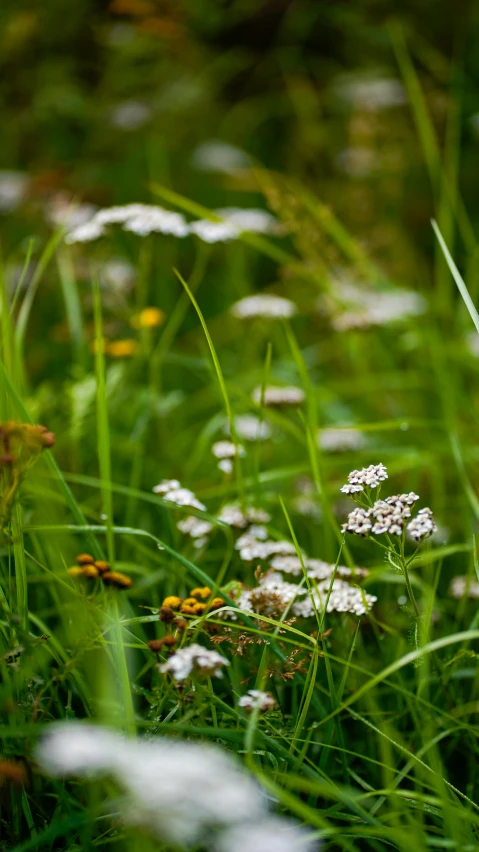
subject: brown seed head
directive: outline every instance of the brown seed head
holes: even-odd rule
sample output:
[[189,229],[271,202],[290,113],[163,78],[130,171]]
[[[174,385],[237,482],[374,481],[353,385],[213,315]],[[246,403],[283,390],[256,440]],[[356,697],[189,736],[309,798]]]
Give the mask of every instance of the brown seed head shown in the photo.
[[159,613],[159,620],[166,624],[171,623],[175,617],[174,612],[172,608],[167,606],[161,606]]
[[77,555],[76,560],[80,565],[91,563],[93,564],[95,561],[94,557],[90,554],[84,553],[80,553],[82,554]]
[[119,572],[113,571],[107,571],[102,574],[102,580],[104,584],[113,586],[120,589],[126,589],[132,587],[132,582],[131,578],[124,574]]
[[175,626],[178,630],[186,630],[188,626],[188,622],[184,619],[180,617],[176,617],[173,622]]

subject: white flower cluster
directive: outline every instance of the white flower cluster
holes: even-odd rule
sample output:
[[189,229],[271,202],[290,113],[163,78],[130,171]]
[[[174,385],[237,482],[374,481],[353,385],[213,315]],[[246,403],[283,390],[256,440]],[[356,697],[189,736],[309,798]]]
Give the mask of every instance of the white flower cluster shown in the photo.
[[207,649],[198,644],[194,644],[178,650],[171,655],[165,663],[157,665],[161,673],[170,673],[175,681],[181,682],[194,673],[219,677],[223,676],[222,667],[229,665],[229,661],[227,660],[216,651]]
[[96,210],[90,218],[68,231],[64,240],[70,244],[95,240],[104,235],[106,227],[115,224],[121,225],[124,230],[132,232],[140,236],[146,236],[154,232],[171,235],[181,238],[193,233],[204,241],[210,243],[235,239],[245,232],[265,233],[278,232],[278,224],[275,218],[266,211],[254,209],[223,208],[212,212],[217,219],[197,220],[189,224],[182,214],[171,211],[157,205],[135,203]]
[[235,416],[235,429],[238,437],[246,441],[261,441],[268,440],[272,434],[272,429],[270,424],[254,415],[250,414]]
[[256,782],[229,753],[209,744],[177,741],[159,737],[149,740],[129,739],[104,728],[81,722],[65,721],[49,726],[36,749],[35,758],[42,770],[53,777],[94,777],[110,774],[124,792],[122,803],[122,818],[126,823],[146,830],[163,844],[184,849],[203,848],[218,852],[242,852],[245,848],[261,852],[315,852],[318,847],[297,823],[269,814],[267,800]]
[[[346,566],[332,564],[319,559],[304,557],[303,562],[307,576],[311,579],[318,581],[329,579],[335,574],[336,577],[348,579],[362,579],[368,576],[369,572],[366,569],[355,567],[354,570]],[[278,555],[273,558],[270,563],[271,567],[278,571],[290,574],[294,576],[303,576],[303,570],[300,559],[296,556],[284,556]]]
[[376,488],[380,483],[388,478],[387,470],[383,464],[380,463],[376,465],[371,465],[360,470],[353,470],[348,476],[348,483],[343,486],[340,490],[344,493],[349,494],[363,491],[365,487],[370,488]]
[[191,507],[200,511],[206,511],[206,506],[197,499],[193,492],[188,489],[181,487],[179,480],[164,480],[153,488],[153,492],[159,495],[165,500],[173,503],[179,506]]
[[197,548],[201,548],[207,543],[208,537],[213,530],[213,525],[209,522],[193,516],[188,516],[177,523],[177,528],[184,534],[190,536],[193,540],[194,546]]
[[265,406],[300,405],[304,402],[305,396],[304,392],[301,388],[294,386],[287,386],[283,387],[277,386],[268,386],[264,388],[264,394],[262,389],[259,385],[253,391],[251,396],[254,402],[259,405],[263,394],[263,402]]
[[[376,596],[366,593],[360,588],[335,577],[325,611],[329,613],[336,611],[341,613],[348,612],[359,616],[366,614],[372,607],[377,600]],[[306,599],[294,603],[292,608],[293,614],[299,617],[312,617],[315,613],[315,609],[320,612],[325,608],[330,582],[326,580],[319,583],[314,591],[308,594]]]
[[464,575],[457,575],[452,579],[449,590],[449,594],[454,598],[459,599],[466,596],[472,599],[479,599],[479,582],[471,577]]
[[259,293],[242,299],[234,304],[231,309],[231,313],[236,317],[240,319],[260,318],[271,319],[289,319],[297,313],[297,306],[290,300],[276,295]]
[[334,87],[338,95],[355,107],[366,110],[376,110],[398,106],[406,103],[406,92],[401,82],[395,78],[367,76],[363,78],[351,75],[341,75]]
[[276,554],[283,555],[295,554],[295,546],[291,542],[270,540],[267,539],[267,531],[265,527],[261,527],[251,526],[248,531],[236,540],[235,547],[239,552],[241,560],[249,562],[255,560],[265,560]]
[[413,291],[398,289],[384,291],[372,290],[364,286],[353,283],[340,271],[338,278],[334,280],[331,293],[321,296],[318,303],[319,311],[328,313],[333,328],[338,331],[375,326],[383,326],[393,322],[402,321],[410,317],[421,315],[427,310],[427,302],[421,295]]
[[227,504],[221,510],[217,519],[232,527],[239,529],[244,529],[253,524],[263,524],[268,523],[271,519],[271,514],[262,509],[251,507],[244,510],[235,504]]
[[233,442],[226,440],[222,440],[213,444],[211,449],[213,454],[218,460],[218,468],[227,474],[231,474],[233,470],[233,460],[237,457],[244,457],[246,454],[244,447],[240,444],[236,446]]
[[247,712],[251,712],[255,709],[258,709],[260,713],[267,712],[274,709],[276,705],[276,701],[270,693],[261,691],[262,690],[251,689],[245,695],[241,696],[238,701],[238,706],[242,708]]
[[366,441],[363,435],[359,430],[352,428],[339,428],[330,427],[319,430],[317,437],[319,447],[325,452],[339,452],[354,451],[362,449],[365,445]]
[[357,507],[348,515],[348,519],[342,526],[342,532],[348,532],[363,536],[364,535],[368,535],[372,528],[372,523],[369,511],[361,507]]
[[24,172],[9,170],[0,170],[0,213],[8,213],[12,212],[18,208],[24,200],[27,194],[30,182],[29,176]]
[[407,525],[407,531],[410,537],[417,542],[421,542],[426,538],[430,536],[438,530],[431,509],[426,507],[418,511],[418,515]]
[[245,151],[220,140],[212,139],[204,142],[194,150],[191,160],[193,166],[199,170],[215,172],[226,174],[231,174],[251,168],[252,162],[250,157]]

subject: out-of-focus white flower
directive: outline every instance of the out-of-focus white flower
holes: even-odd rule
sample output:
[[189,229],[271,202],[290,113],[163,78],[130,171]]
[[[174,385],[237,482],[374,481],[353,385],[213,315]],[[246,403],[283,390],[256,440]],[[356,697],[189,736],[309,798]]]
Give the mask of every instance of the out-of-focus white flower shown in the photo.
[[291,555],[295,553],[295,548],[292,542],[268,540],[264,541],[258,540],[256,536],[247,533],[236,542],[235,546],[239,551],[239,555],[242,560],[248,562],[255,560],[265,560],[274,555]]
[[329,427],[320,430],[317,437],[318,443],[321,449],[325,452],[340,452],[353,451],[361,449],[365,446],[365,439],[362,433],[358,430],[350,427],[346,428],[336,427]]
[[234,146],[219,140],[208,140],[197,147],[193,153],[191,160],[193,166],[199,170],[229,174],[233,173],[239,170],[249,169],[251,165],[251,159],[247,153],[240,149]]
[[360,470],[353,470],[348,476],[348,483],[340,489],[343,493],[349,494],[363,491],[365,487],[372,488],[376,488],[380,483],[388,478],[387,469],[382,463],[375,465],[371,465]]
[[234,443],[226,440],[222,440],[213,444],[212,448],[212,452],[215,457],[219,459],[230,458],[234,458],[237,454],[243,457],[245,456],[245,449],[240,445],[236,446]]
[[10,170],[0,170],[0,213],[7,213],[12,212],[18,208],[25,198],[28,191],[30,180],[29,176],[23,172]]
[[213,529],[213,525],[209,522],[193,516],[188,516],[177,523],[177,528],[183,533],[194,539],[203,539],[211,533]]
[[73,229],[78,228],[90,221],[94,215],[97,209],[96,205],[85,203],[77,202],[65,193],[59,193],[51,200],[46,209],[46,218],[49,223],[55,227],[63,226],[70,233]]
[[[235,429],[238,437],[246,441],[263,441],[269,439],[272,434],[272,429],[269,423],[259,418],[255,415],[246,414],[235,417]],[[225,427],[229,430],[229,424]]]
[[132,232],[142,236],[146,236],[153,232],[157,232],[167,235],[173,235],[177,237],[184,237],[189,233],[190,229],[185,219],[181,214],[158,207],[145,205],[143,210],[127,219],[124,224],[124,230]]
[[196,235],[205,242],[209,243],[224,242],[237,238],[241,232],[239,228],[233,224],[226,221],[216,221],[204,219],[195,221],[191,225],[191,232]]
[[134,266],[125,259],[118,257],[113,257],[104,264],[100,270],[100,278],[102,285],[119,294],[126,294],[133,286],[136,279],[136,271]]
[[[304,557],[303,562],[307,575],[312,579],[319,581],[330,579],[334,572],[336,577],[357,580],[368,576],[368,570],[356,566],[353,570],[346,566],[337,565],[317,559]],[[290,574],[294,576],[303,576],[303,571],[301,561],[298,557],[292,555],[288,556],[276,555],[270,562],[271,567],[278,571]]]
[[281,230],[277,219],[270,213],[262,209],[249,208],[239,208],[230,207],[214,210],[215,214],[219,216],[228,223],[237,228],[240,232],[263,233],[277,233]]
[[464,575],[457,575],[452,580],[449,589],[449,594],[454,598],[459,599],[466,596],[472,599],[479,599],[479,582],[471,577]]
[[[122,801],[122,817],[125,822],[145,828],[164,844],[186,848],[209,847],[220,831],[225,839],[227,830],[237,825],[243,829],[268,819],[267,800],[256,783],[229,754],[212,745],[159,738],[144,740],[127,739],[108,730],[79,722],[62,722],[50,726],[36,750],[36,759],[43,770],[56,777],[110,774],[124,791],[125,797]],[[284,821],[278,820],[278,836],[285,830]],[[223,844],[222,849],[234,848]]]
[[260,823],[241,825],[237,825],[220,835],[214,847],[214,852],[318,852],[319,843],[311,838],[310,833],[291,821],[275,817],[271,817]]
[[271,519],[271,514],[262,509],[251,507],[243,510],[235,504],[228,504],[222,508],[218,516],[218,520],[222,521],[228,525],[240,529],[244,529],[250,525],[256,523],[261,524],[268,523]]
[[131,131],[138,129],[145,125],[150,121],[152,114],[150,107],[146,104],[142,102],[134,100],[128,100],[120,103],[113,107],[110,113],[110,121],[112,125],[122,130]]
[[[264,405],[269,406],[294,405],[300,405],[304,402],[305,396],[304,392],[301,388],[294,386],[268,386],[264,388],[263,401]],[[261,404],[262,388],[259,386],[253,390],[251,397],[256,404]]]
[[159,495],[165,500],[173,503],[179,506],[191,507],[201,511],[206,511],[206,506],[198,500],[192,491],[186,488],[182,488],[178,480],[164,480],[153,488],[153,492]]
[[289,319],[297,313],[297,307],[291,300],[272,294],[256,294],[242,299],[234,304],[231,309],[231,313],[236,317],[240,319],[260,318],[271,319]]
[[344,75],[336,81],[335,90],[342,99],[347,101],[354,107],[366,110],[377,110],[403,105],[406,101],[406,94],[402,83],[396,78],[381,77]]
[[65,243],[70,244],[95,241],[104,235],[105,231],[104,227],[93,219],[82,224],[68,232],[65,237]]
[[362,282],[356,282],[349,277],[349,273],[342,269],[337,269],[331,284],[330,292],[321,296],[316,304],[321,313],[326,312],[330,317],[332,326],[338,331],[381,325],[402,321],[410,317],[421,315],[427,310],[427,302],[420,293],[403,289],[374,290]]
[[165,663],[158,666],[160,672],[165,673],[170,673],[174,679],[179,682],[184,680],[193,673],[197,673],[219,677],[223,676],[222,667],[229,665],[229,661],[224,658],[216,651],[207,649],[196,643],[176,651],[171,655]]
[[379,161],[379,155],[377,151],[371,148],[356,146],[352,146],[342,150],[336,157],[335,161],[339,169],[351,177],[358,179],[364,178],[370,175],[378,169]]
[[238,706],[246,710],[246,712],[251,712],[255,709],[258,709],[260,713],[268,712],[276,707],[276,701],[270,692],[264,692],[260,690],[253,689],[248,691],[245,695],[241,696],[238,701]]

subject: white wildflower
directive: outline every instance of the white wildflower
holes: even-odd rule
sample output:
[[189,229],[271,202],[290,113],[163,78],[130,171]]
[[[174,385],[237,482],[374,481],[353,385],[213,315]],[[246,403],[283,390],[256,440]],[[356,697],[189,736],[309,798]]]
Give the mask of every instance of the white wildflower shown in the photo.
[[330,427],[319,430],[317,437],[318,444],[324,452],[339,452],[354,451],[362,449],[365,445],[365,439],[362,433],[358,430],[350,427],[346,428],[341,428]]
[[383,481],[388,478],[387,470],[382,463],[375,465],[371,465],[360,470],[353,470],[348,476],[348,483],[340,489],[343,493],[353,493],[363,491],[364,487],[375,488]]
[[121,257],[113,257],[104,264],[100,270],[100,279],[103,286],[121,295],[125,294],[130,291],[134,284],[136,279],[136,271],[133,265]]
[[429,508],[422,508],[418,513],[416,517],[411,520],[407,527],[408,535],[417,542],[420,542],[438,530],[432,512]]
[[65,242],[68,244],[87,242],[93,241],[103,236],[105,232],[104,227],[93,219],[76,227],[65,235]]
[[363,508],[358,507],[351,512],[348,516],[348,520],[342,526],[342,531],[352,533],[359,535],[367,535],[371,530],[373,525],[371,519],[369,511]]
[[178,480],[164,480],[153,488],[153,492],[161,496],[166,501],[172,502],[178,506],[183,506],[193,508],[202,511],[206,511],[206,506],[198,500],[192,491],[186,488],[182,488]]
[[479,599],[479,582],[471,577],[464,575],[457,575],[452,579],[449,590],[449,594],[454,598],[459,599],[466,596],[472,599]]
[[214,847],[214,852],[244,852],[248,850],[252,852],[317,852],[319,846],[317,841],[313,841],[307,831],[291,821],[280,818],[272,817],[261,822],[243,825],[237,825],[220,835]]
[[256,404],[260,404],[263,394],[263,404],[267,406],[296,405],[300,405],[304,402],[305,396],[304,391],[300,388],[293,386],[287,386],[283,387],[275,386],[268,386],[264,388],[264,395],[262,387],[258,386],[252,391],[252,399]]
[[276,319],[289,319],[297,313],[297,307],[291,300],[271,294],[256,294],[242,299],[234,304],[231,309],[231,313],[236,317],[240,319],[246,319],[258,317]]
[[[377,600],[376,596],[365,593],[362,589],[335,577],[332,587],[326,609],[328,613],[335,612],[348,612],[358,615],[364,615],[369,611]],[[317,584],[317,589],[307,594],[307,598],[303,601],[294,602],[292,609],[293,614],[299,617],[311,617],[315,614],[315,610],[322,611],[325,607],[331,580],[326,580]]]
[[320,312],[325,312],[330,316],[333,327],[338,331],[343,331],[354,328],[364,328],[385,325],[423,314],[427,309],[427,302],[421,295],[416,292],[398,288],[386,290],[373,290],[362,282],[358,283],[350,278],[348,272],[342,269],[337,269],[333,278],[330,291],[320,297],[317,304]]
[[250,525],[256,523],[261,524],[268,523],[271,519],[271,514],[262,509],[251,507],[243,511],[240,507],[234,504],[228,504],[223,507],[218,515],[218,519],[230,526],[240,529],[244,529]]
[[177,528],[183,533],[194,539],[202,539],[213,531],[213,525],[209,522],[193,516],[188,516],[177,523]]
[[223,242],[238,238],[241,232],[239,228],[235,225],[226,221],[216,221],[204,219],[193,222],[190,227],[191,232],[197,236],[205,242],[210,243]]
[[145,204],[145,209],[140,213],[129,218],[124,225],[124,229],[142,236],[146,236],[153,232],[157,232],[167,235],[173,235],[177,237],[185,237],[190,231],[188,224],[181,214],[153,206],[149,207]]
[[351,103],[354,107],[366,110],[375,110],[399,106],[406,102],[406,92],[401,82],[395,78],[366,76],[361,78],[357,75],[344,75],[336,82],[335,90],[341,98]]
[[245,695],[241,696],[238,701],[238,706],[244,709],[248,712],[252,712],[256,708],[262,713],[267,712],[275,708],[276,705],[276,701],[270,692],[264,692],[260,690],[253,689],[248,691]]
[[236,455],[243,457],[246,455],[243,445],[236,445],[232,442],[225,440],[214,443],[211,449],[214,456],[219,459],[230,459],[236,457]]
[[217,468],[227,475],[231,475],[233,471],[233,463],[231,459],[221,459],[218,463]]
[[377,171],[381,161],[377,149],[357,145],[348,147],[339,152],[335,158],[335,162],[339,169],[351,177],[359,179],[366,177]]
[[238,437],[246,441],[263,441],[269,439],[272,434],[272,428],[270,424],[264,420],[262,420],[255,415],[249,414],[235,416],[235,430]]
[[247,153],[240,149],[234,146],[219,140],[208,140],[197,147],[193,153],[191,160],[194,167],[200,170],[229,174],[235,173],[240,170],[248,169],[251,165],[251,159]]
[[185,680],[192,672],[218,677],[223,677],[222,668],[230,663],[216,651],[207,649],[196,643],[176,651],[172,654],[164,664],[159,664],[158,668],[161,673],[170,673],[175,681],[179,682]]
[[19,171],[7,170],[0,170],[0,213],[7,213],[12,212],[18,208],[25,198],[29,187],[30,179],[27,174]]
[[215,214],[219,216],[228,223],[237,228],[240,232],[263,233],[277,233],[279,228],[279,224],[276,218],[270,213],[262,209],[250,209],[229,207],[215,210]]
[[48,204],[46,208],[46,218],[49,223],[55,227],[63,226],[69,232],[85,224],[91,220],[97,209],[96,205],[78,202],[73,199],[64,193],[58,193]]
[[293,543],[286,541],[275,541],[271,540],[263,541],[259,541],[251,536],[247,541],[244,537],[239,549],[239,553],[241,560],[249,562],[256,560],[265,560],[274,555],[290,555],[296,552]]
[[152,113],[150,108],[144,103],[134,100],[128,100],[118,104],[111,110],[110,117],[110,121],[112,125],[122,130],[132,131],[141,128],[151,119]]
[[268,819],[267,800],[256,782],[230,754],[213,745],[158,738],[147,740],[128,739],[111,731],[81,722],[68,721],[51,725],[37,747],[35,758],[44,771],[56,777],[110,774],[125,794],[122,800],[122,817],[127,824],[142,826],[164,844],[185,848],[210,847],[213,838],[227,837],[227,831],[237,825],[242,830]]

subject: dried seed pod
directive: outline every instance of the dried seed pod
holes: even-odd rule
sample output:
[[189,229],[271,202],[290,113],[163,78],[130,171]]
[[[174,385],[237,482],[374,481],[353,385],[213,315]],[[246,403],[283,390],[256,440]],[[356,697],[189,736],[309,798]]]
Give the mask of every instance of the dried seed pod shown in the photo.
[[77,555],[76,559],[77,563],[81,565],[91,563],[92,565],[95,561],[94,557],[90,554],[86,553],[82,553],[78,555]]
[[95,560],[94,564],[97,569],[100,573],[100,574],[104,574],[106,572],[111,570],[111,567],[109,563],[105,561],[101,560]]
[[176,643],[176,637],[168,635],[162,638],[158,639],[151,640],[147,643],[149,648],[152,652],[157,653],[161,651],[163,647],[173,647]]
[[122,573],[114,571],[107,571],[100,576],[102,576],[102,580],[105,585],[111,585],[117,588],[122,589],[126,589],[132,587],[132,582],[131,578]]
[[159,614],[159,618],[163,623],[168,624],[172,622],[175,617],[173,609],[171,607],[163,605],[160,609]]
[[180,617],[176,617],[173,622],[173,623],[178,630],[186,630],[188,626],[188,622],[184,619]]

